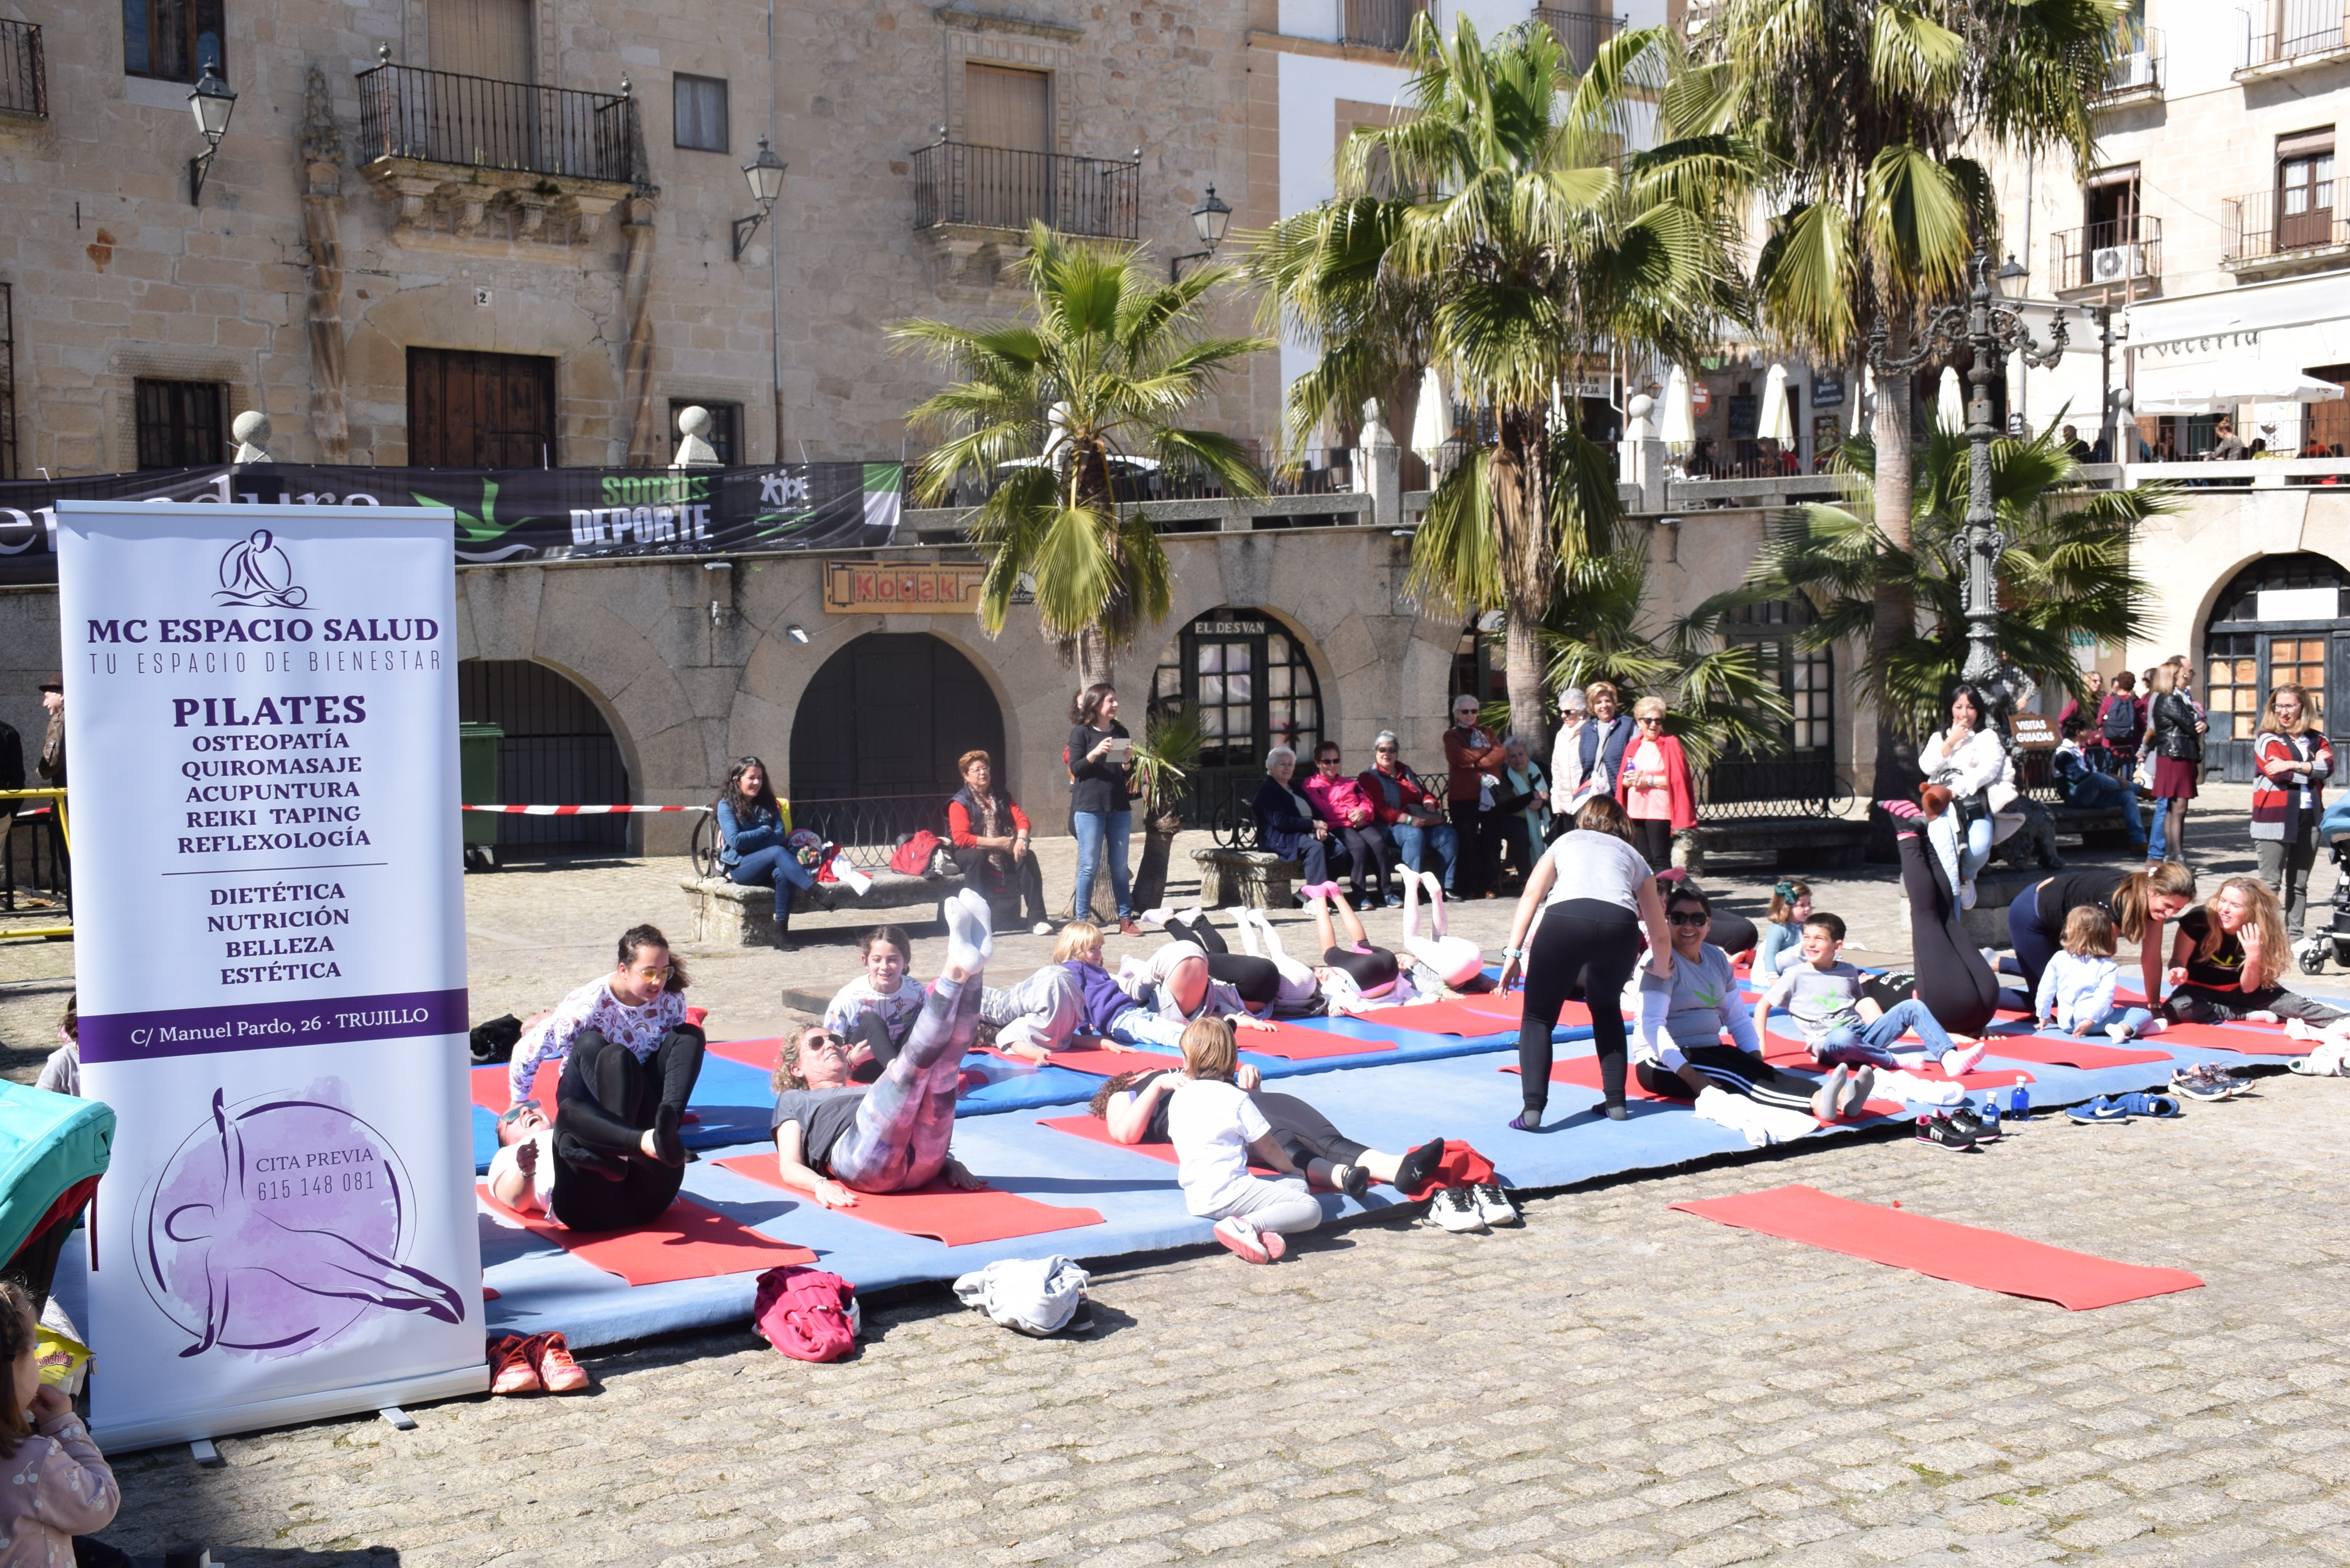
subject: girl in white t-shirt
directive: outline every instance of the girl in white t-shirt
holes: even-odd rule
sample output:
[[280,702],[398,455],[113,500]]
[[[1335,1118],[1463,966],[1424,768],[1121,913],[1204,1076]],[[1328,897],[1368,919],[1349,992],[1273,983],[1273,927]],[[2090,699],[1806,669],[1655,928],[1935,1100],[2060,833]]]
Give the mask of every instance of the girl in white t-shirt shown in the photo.
[[[1215,1220],[1215,1240],[1246,1262],[1260,1263],[1274,1262],[1285,1254],[1284,1235],[1315,1229],[1323,1219],[1321,1206],[1275,1137],[1264,1116],[1233,1081],[1238,1055],[1232,1026],[1225,1019],[1201,1019],[1185,1026],[1180,1040],[1185,1081],[1173,1093],[1168,1110],[1168,1133],[1179,1160],[1179,1179],[1190,1213]],[[1284,1175],[1272,1181],[1251,1174],[1251,1158]]]

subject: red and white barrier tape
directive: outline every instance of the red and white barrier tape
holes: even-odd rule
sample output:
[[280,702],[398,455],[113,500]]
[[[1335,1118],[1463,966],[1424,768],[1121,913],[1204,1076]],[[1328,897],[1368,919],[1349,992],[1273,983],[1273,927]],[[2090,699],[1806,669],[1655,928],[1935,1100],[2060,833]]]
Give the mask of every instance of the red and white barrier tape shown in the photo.
[[703,805],[485,805],[465,804],[460,808],[466,811],[537,815],[551,815],[707,812],[712,808]]

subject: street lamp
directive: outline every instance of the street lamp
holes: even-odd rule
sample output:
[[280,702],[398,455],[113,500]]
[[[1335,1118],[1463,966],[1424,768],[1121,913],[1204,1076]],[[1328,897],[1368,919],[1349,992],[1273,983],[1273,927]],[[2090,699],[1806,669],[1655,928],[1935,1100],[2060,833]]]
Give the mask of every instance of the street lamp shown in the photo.
[[738,262],[761,223],[770,217],[783,187],[787,166],[773,152],[766,136],[760,137],[756,156],[743,167],[743,172],[759,211],[751,215],[733,221],[733,258]]
[[204,152],[189,160],[189,171],[192,205],[200,205],[201,191],[231,119],[237,96],[217,75],[211,59],[203,64],[200,79],[186,99],[206,146]]
[[2028,275],[2028,270],[2019,263],[2012,251],[1996,275],[2000,293],[2002,297],[2012,299],[2021,298],[2025,291],[2022,286]]
[[1181,265],[1186,262],[1206,259],[1212,254],[1225,235],[1232,210],[1216,196],[1214,186],[1211,183],[1201,204],[1191,211],[1191,215],[1197,237],[1205,248],[1197,252],[1171,257],[1170,265],[1170,283],[1179,281]]
[[1965,601],[1969,646],[1961,678],[1979,688],[1995,684],[2000,664],[1995,637],[1997,566],[2006,545],[1992,503],[1990,444],[1997,433],[1991,423],[1990,385],[1994,365],[2020,353],[2026,367],[2050,368],[2063,356],[2067,341],[2065,313],[2061,307],[2053,317],[2049,347],[2038,348],[2019,311],[1994,303],[1988,252],[1979,251],[1971,263],[1974,283],[1968,304],[1936,307],[1918,332],[1914,351],[1899,357],[1890,353],[1887,328],[1881,318],[1870,333],[1869,362],[1879,377],[1908,374],[1928,358],[1966,345],[1972,350],[1966,434],[1970,443],[1970,485],[1962,542],[1967,562]]

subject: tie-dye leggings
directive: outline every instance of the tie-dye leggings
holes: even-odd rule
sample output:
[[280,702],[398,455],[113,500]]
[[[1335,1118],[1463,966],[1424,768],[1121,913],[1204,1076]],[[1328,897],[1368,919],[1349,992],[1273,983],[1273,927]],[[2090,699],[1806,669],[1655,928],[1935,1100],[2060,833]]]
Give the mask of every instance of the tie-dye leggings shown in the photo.
[[954,1126],[961,1063],[976,1033],[983,988],[976,973],[960,983],[942,978],[935,981],[907,1041],[863,1099],[854,1126],[837,1141],[827,1161],[834,1177],[852,1189],[877,1194],[919,1189],[937,1177],[947,1158]]

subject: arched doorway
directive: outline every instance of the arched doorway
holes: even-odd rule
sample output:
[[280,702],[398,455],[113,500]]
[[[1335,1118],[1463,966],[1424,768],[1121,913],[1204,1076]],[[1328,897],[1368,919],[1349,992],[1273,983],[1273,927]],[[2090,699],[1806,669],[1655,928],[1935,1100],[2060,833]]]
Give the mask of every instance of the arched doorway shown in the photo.
[[1276,743],[1287,743],[1309,760],[1324,732],[1318,678],[1304,648],[1276,621],[1259,609],[1225,607],[1207,611],[1184,627],[1176,640],[1171,662],[1161,663],[1155,671],[1150,707],[1154,711],[1180,705],[1197,713],[1204,740],[1198,765],[1190,772],[1188,819],[1203,826],[1222,820],[1236,809],[1243,813],[1263,772],[1263,753]]
[[884,845],[918,827],[943,833],[944,803],[958,785],[954,763],[965,750],[984,749],[1005,768],[1004,731],[1000,705],[982,673],[951,644],[931,634],[872,633],[851,641],[825,662],[801,696],[792,731],[788,790],[795,823],[847,844]]
[[2216,765],[2228,782],[2251,783],[2252,741],[2270,690],[2294,681],[2307,689],[2317,718],[2338,746],[2350,735],[2350,705],[2329,702],[2328,691],[2350,681],[2350,616],[2345,616],[2344,588],[2350,586],[2350,571],[2325,556],[2304,552],[2265,556],[2241,569],[2220,594],[2206,627],[2204,648],[2205,700],[2210,724],[2207,764]]
[[[631,798],[627,767],[611,730],[588,693],[556,670],[536,661],[467,659],[457,664],[461,722],[496,723],[504,732],[499,746],[499,799],[507,804],[581,805],[629,804]],[[631,843],[629,816],[500,816],[496,844],[502,849],[606,850],[625,853]]]

